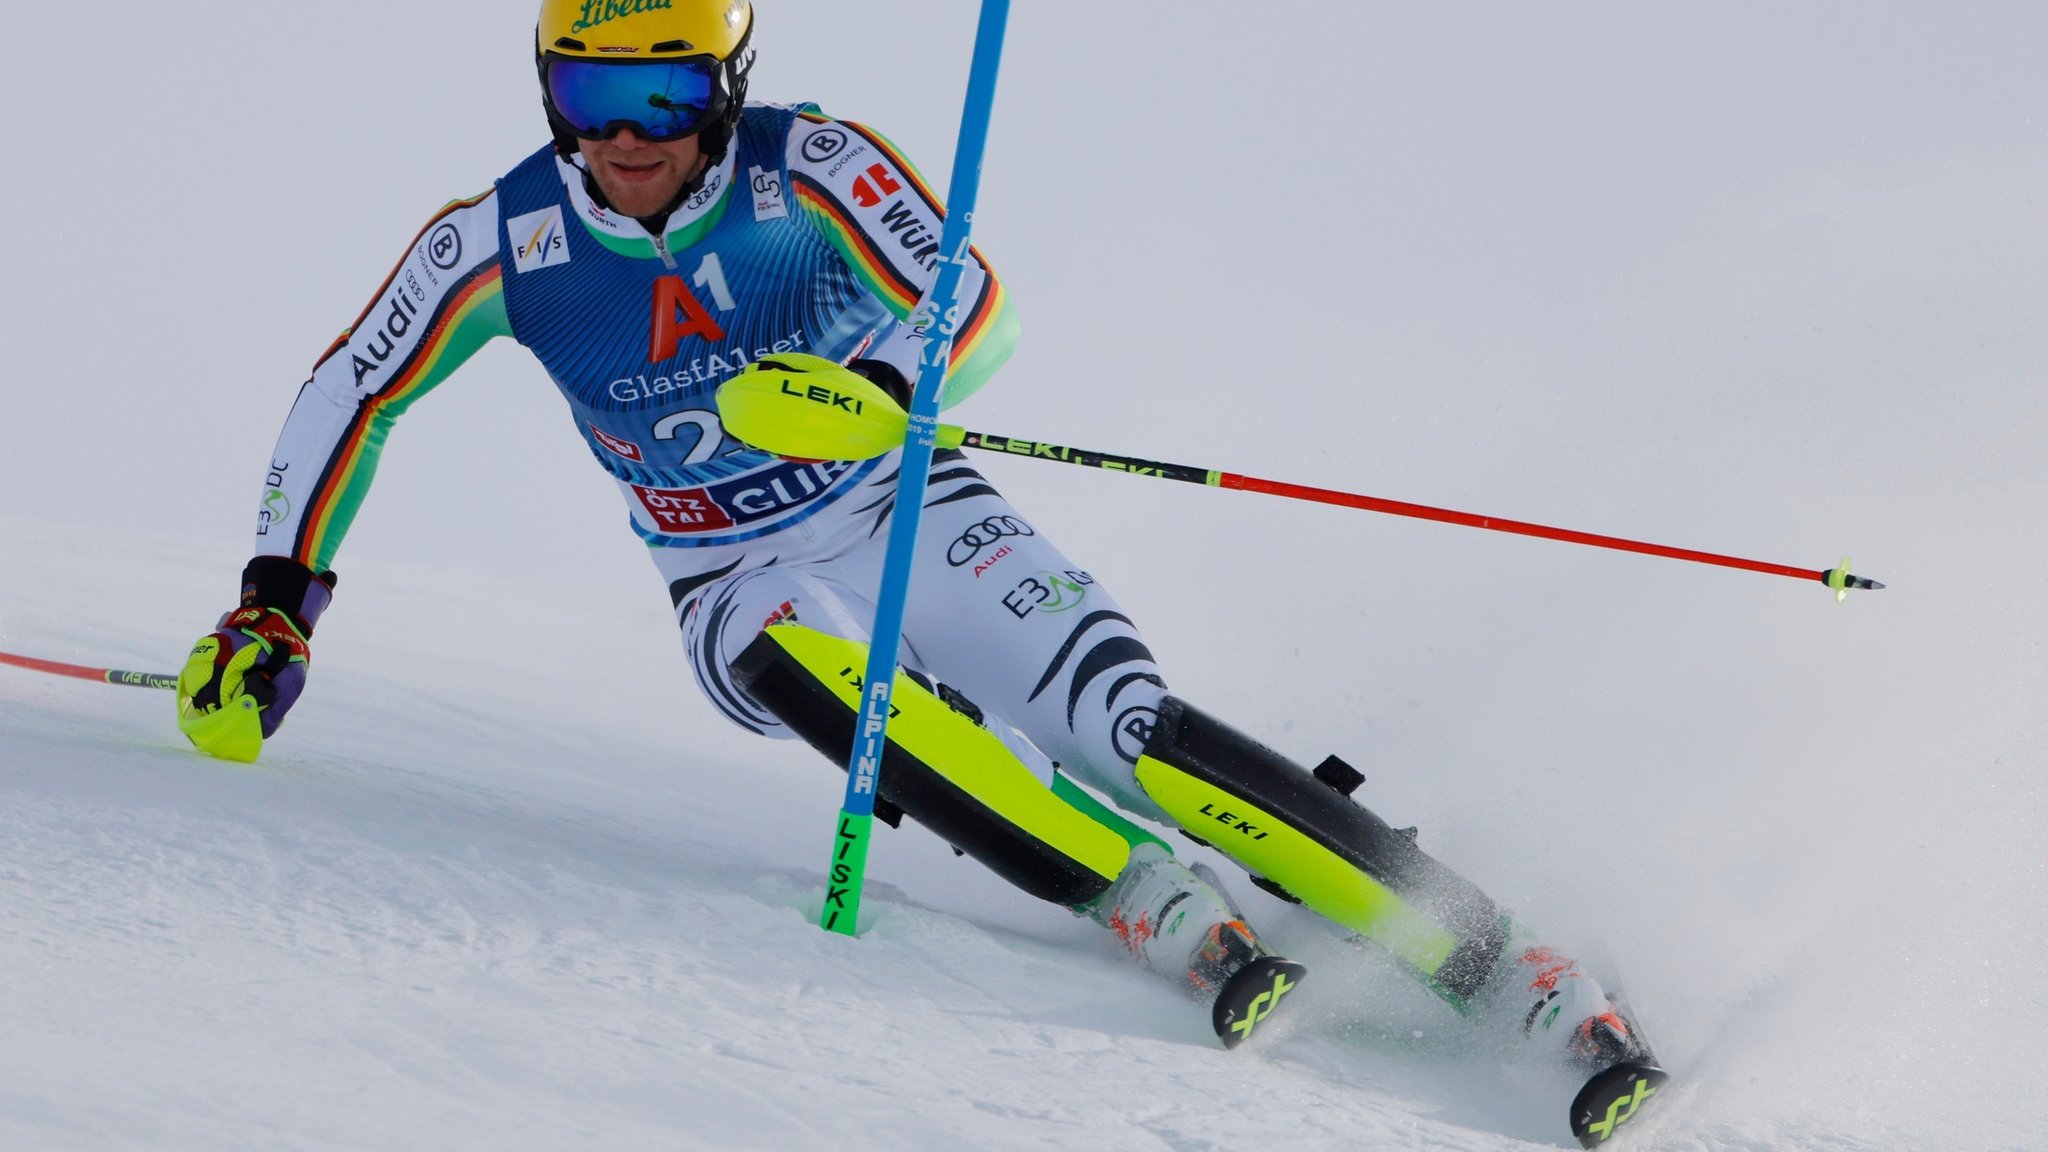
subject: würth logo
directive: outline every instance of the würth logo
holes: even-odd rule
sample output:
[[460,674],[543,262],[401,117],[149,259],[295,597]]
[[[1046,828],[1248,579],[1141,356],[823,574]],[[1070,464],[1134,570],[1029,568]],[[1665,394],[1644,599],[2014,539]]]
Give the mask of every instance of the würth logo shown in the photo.
[[868,167],[864,175],[856,179],[852,190],[855,201],[860,207],[871,208],[878,206],[886,196],[890,196],[901,190],[901,184],[893,178],[885,164],[877,163]]

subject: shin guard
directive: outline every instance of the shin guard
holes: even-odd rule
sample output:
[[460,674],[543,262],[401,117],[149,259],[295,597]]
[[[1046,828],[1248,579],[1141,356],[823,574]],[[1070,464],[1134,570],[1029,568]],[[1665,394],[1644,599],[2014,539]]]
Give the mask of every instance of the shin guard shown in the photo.
[[1423,852],[1405,835],[1302,767],[1170,695],[1136,768],[1137,781],[1184,829],[1322,915],[1375,941],[1418,972],[1441,997],[1463,1009],[1485,984],[1506,943],[1506,918],[1478,888]]
[[[1096,900],[1122,871],[1131,847],[1124,838],[1053,793],[995,735],[914,678],[898,671],[879,782],[881,798],[1031,895],[1073,908]],[[853,745],[868,647],[790,622],[767,627],[732,664],[736,682],[755,700],[825,756],[844,768]]]

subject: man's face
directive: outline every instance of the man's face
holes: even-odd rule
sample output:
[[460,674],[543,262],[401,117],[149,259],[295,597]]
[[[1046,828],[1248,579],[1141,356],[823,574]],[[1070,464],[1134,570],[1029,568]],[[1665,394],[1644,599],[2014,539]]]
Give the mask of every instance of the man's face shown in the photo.
[[628,128],[603,141],[578,140],[579,149],[594,180],[617,213],[636,218],[655,214],[668,205],[691,177],[697,174],[704,160],[698,137],[694,135],[663,143],[653,143]]

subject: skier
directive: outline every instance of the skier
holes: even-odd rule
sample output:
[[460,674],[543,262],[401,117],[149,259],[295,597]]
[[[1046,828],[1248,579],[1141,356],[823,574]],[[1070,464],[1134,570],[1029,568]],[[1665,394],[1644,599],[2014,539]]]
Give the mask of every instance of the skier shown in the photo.
[[[267,469],[239,605],[196,645],[179,678],[179,725],[203,751],[252,761],[304,690],[310,640],[334,593],[333,559],[370,486],[391,424],[491,338],[507,335],[532,351],[558,386],[589,452],[613,478],[668,590],[693,671],[706,698],[733,723],[768,736],[805,738],[837,761],[848,747],[894,494],[896,454],[855,461],[786,460],[738,442],[723,427],[714,392],[739,373],[768,373],[831,397],[874,387],[906,405],[924,337],[916,317],[936,276],[943,211],[916,171],[878,131],[804,105],[746,103],[753,14],[749,0],[543,0],[536,35],[536,66],[551,139],[480,195],[450,203],[421,230],[355,323],[318,360],[291,409]],[[1489,899],[1348,798],[1359,778],[1334,757],[1311,774],[1173,695],[1134,623],[1084,567],[1065,556],[954,451],[935,459],[903,634],[903,667],[877,813],[893,823],[907,814],[1022,888],[1111,928],[1140,962],[1213,1005],[1226,1044],[1248,1036],[1302,972],[1270,951],[1212,880],[1183,864],[1163,841],[1074,784],[1082,780],[1123,810],[1211,842],[1276,890],[1383,944],[1453,1004],[1495,1011],[1587,1073],[1651,1063],[1635,1030],[1577,963],[1524,937]],[[982,387],[1010,354],[1018,328],[1002,282],[977,252],[965,270],[943,404],[956,405]]]

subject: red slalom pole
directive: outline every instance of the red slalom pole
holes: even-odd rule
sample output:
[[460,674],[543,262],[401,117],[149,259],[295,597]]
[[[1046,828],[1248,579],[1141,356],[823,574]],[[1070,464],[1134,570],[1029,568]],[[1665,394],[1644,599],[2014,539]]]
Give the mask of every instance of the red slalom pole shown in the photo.
[[176,675],[161,673],[150,673],[83,666],[0,652],[0,663],[40,672],[109,684],[171,690],[176,688],[178,680]]

